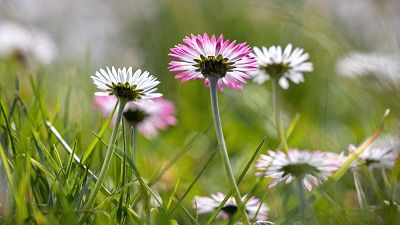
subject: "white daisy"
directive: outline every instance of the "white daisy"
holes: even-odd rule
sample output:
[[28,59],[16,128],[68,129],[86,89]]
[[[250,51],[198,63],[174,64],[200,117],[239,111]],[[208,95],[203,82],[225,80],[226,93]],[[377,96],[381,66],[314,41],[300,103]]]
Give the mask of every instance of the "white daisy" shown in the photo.
[[[359,162],[366,166],[370,168],[389,168],[387,169],[393,168],[399,156],[400,147],[400,143],[399,139],[392,136],[383,136],[374,142],[366,149],[361,153],[359,157],[359,161],[354,164],[355,167],[360,165]],[[349,152],[354,152],[356,148],[353,144],[349,146]]]
[[0,21],[0,55],[4,56],[8,56],[14,54],[23,57],[23,59],[32,59],[36,60],[41,63],[47,64],[53,61],[57,53],[57,49],[55,44],[50,36],[46,33],[34,27],[27,27],[17,23],[8,21]]
[[337,74],[348,77],[355,77],[371,75],[382,81],[396,82],[400,81],[400,55],[377,53],[367,53],[353,52],[339,59],[336,65],[336,70]]
[[313,64],[305,61],[309,59],[309,54],[304,52],[304,50],[300,48],[295,48],[292,52],[292,45],[288,44],[282,52],[281,46],[272,46],[269,48],[264,47],[260,48],[256,47],[253,48],[254,52],[250,55],[257,59],[258,66],[258,70],[256,72],[252,72],[253,80],[256,83],[261,84],[268,80],[272,78],[279,79],[279,85],[284,89],[288,89],[289,85],[288,79],[296,84],[304,82],[303,72],[311,72],[313,69]]
[[128,101],[139,100],[149,100],[155,98],[161,97],[163,95],[156,92],[157,88],[155,87],[160,83],[154,76],[149,74],[147,71],[143,72],[139,69],[132,75],[132,69],[130,66],[128,69],[124,68],[116,70],[113,66],[110,70],[107,66],[107,72],[103,69],[96,71],[95,75],[91,77],[94,83],[101,92],[96,92],[95,95],[99,96],[114,95],[119,98],[124,99]]
[[291,183],[294,179],[301,179],[305,187],[310,191],[312,190],[312,185],[319,185],[325,180],[327,180],[330,175],[340,167],[341,162],[338,155],[334,153],[317,151],[313,152],[294,149],[289,149],[287,156],[284,152],[280,151],[275,152],[270,150],[267,151],[268,155],[260,155],[256,165],[256,168],[260,171],[256,172],[256,176],[263,176],[273,179],[269,185],[270,188],[281,182],[287,184]]
[[[197,211],[200,214],[210,213],[215,211],[226,197],[226,195],[220,192],[211,195],[211,197],[207,197],[195,196],[193,206]],[[266,220],[269,209],[265,203],[263,203],[258,199],[252,196],[246,203],[245,208],[250,220],[254,219],[259,220]],[[230,197],[221,210],[217,216],[223,219],[227,220],[236,213],[237,209],[237,205],[235,199],[232,197]],[[246,195],[242,197],[243,201],[247,198]]]

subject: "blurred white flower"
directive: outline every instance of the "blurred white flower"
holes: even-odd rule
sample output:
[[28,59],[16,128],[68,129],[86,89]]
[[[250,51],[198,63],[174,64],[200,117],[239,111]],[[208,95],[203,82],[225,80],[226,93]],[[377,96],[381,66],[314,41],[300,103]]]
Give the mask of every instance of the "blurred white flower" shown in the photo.
[[348,77],[352,77],[365,76],[369,75],[374,76],[379,80],[383,81],[396,82],[400,81],[400,56],[392,54],[372,53],[365,53],[353,52],[349,54],[338,60],[336,67],[336,72],[340,75]]
[[13,54],[21,55],[29,60],[35,60],[43,64],[47,64],[53,61],[57,54],[57,49],[55,44],[50,36],[46,33],[34,27],[28,27],[14,22],[8,21],[0,21],[0,55],[4,57],[5,56],[9,56]]
[[[199,214],[210,213],[214,212],[219,206],[223,201],[225,199],[226,195],[220,192],[213,194],[209,197],[195,196],[193,206]],[[266,220],[269,209],[266,204],[262,202],[257,198],[251,197],[245,204],[246,211],[251,220],[255,219],[258,220]],[[237,205],[235,199],[231,196],[224,205],[218,215],[220,217],[225,220],[229,220],[237,211]],[[244,202],[247,197],[246,195],[242,197]]]
[[[132,33],[140,33],[140,26],[144,24],[150,19],[157,15],[162,5],[156,0],[150,0],[142,1],[138,0],[124,1],[72,0],[65,1],[43,0],[11,0],[6,2],[18,19],[40,25],[48,31],[52,33],[57,43],[63,43],[59,46],[59,57],[71,60],[81,60],[85,57],[89,56],[90,62],[95,66],[106,64],[128,64],[143,65],[147,52],[141,50],[140,35],[132,35]],[[2,0],[0,0],[0,5],[3,5]]]
[[275,151],[268,150],[266,155],[262,154],[257,161],[256,167],[257,169],[256,176],[263,176],[273,179],[269,185],[270,188],[281,182],[287,184],[291,183],[294,179],[300,179],[305,187],[310,191],[312,190],[312,185],[318,185],[327,180],[330,175],[339,168],[341,163],[339,155],[331,152],[322,152],[316,151],[312,152],[303,150],[289,149],[287,154],[281,151],[273,152]]
[[284,89],[289,89],[289,84],[288,79],[296,84],[304,82],[303,72],[311,72],[313,69],[313,64],[310,62],[306,62],[309,58],[309,54],[304,52],[304,50],[300,48],[295,48],[292,52],[292,45],[288,44],[283,51],[281,46],[271,46],[270,48],[262,47],[263,48],[254,47],[254,53],[250,54],[257,59],[258,67],[258,71],[249,73],[253,76],[253,81],[259,84],[261,84],[270,79],[273,78],[279,79],[279,85]]
[[[386,168],[390,169],[394,166],[398,157],[399,157],[400,143],[399,139],[393,136],[382,136],[374,142],[366,149],[362,153],[359,157],[359,160],[352,166],[356,167],[360,165],[360,163],[370,168]],[[354,152],[356,148],[353,144],[349,146],[349,152]]]

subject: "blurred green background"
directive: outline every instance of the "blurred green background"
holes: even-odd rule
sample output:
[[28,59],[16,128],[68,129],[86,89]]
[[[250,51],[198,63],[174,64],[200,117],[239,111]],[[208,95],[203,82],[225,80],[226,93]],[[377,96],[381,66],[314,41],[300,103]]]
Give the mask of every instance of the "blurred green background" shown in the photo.
[[[385,109],[390,107],[391,115],[386,128],[387,133],[397,132],[399,123],[400,95],[397,83],[389,83],[377,76],[371,76],[354,79],[339,76],[335,71],[336,60],[353,51],[399,54],[399,38],[398,29],[400,22],[398,12],[400,5],[398,1],[358,0],[351,3],[347,1],[299,0],[275,1],[225,0],[203,1],[188,0],[114,1],[69,1],[65,3],[46,1],[3,1],[0,19],[17,21],[27,25],[33,25],[49,32],[54,38],[58,51],[58,58],[52,64],[23,67],[12,57],[3,57],[0,62],[0,86],[3,100],[9,105],[15,90],[17,77],[22,99],[29,105],[35,101],[28,77],[34,77],[45,100],[44,105],[53,122],[70,145],[76,142],[79,157],[94,138],[93,133],[100,129],[104,120],[92,104],[95,88],[90,78],[98,69],[107,66],[129,66],[149,71],[160,79],[159,91],[176,105],[178,125],[163,132],[153,141],[139,136],[137,164],[146,179],[156,174],[195,136],[195,140],[188,151],[168,170],[154,187],[163,197],[167,197],[179,179],[178,193],[183,193],[202,167],[217,145],[213,128],[208,90],[201,81],[191,81],[184,83],[174,79],[174,74],[167,70],[169,48],[182,42],[184,36],[197,33],[222,34],[227,38],[255,46],[285,45],[289,43],[305,49],[311,56],[310,60],[314,65],[314,71],[305,75],[305,83],[298,85],[291,83],[289,90],[282,90],[284,121],[285,127],[299,113],[300,118],[288,143],[290,147],[304,149],[343,152],[350,143],[358,144],[373,133],[378,126]],[[275,149],[278,144],[274,123],[270,82],[260,86],[249,81],[241,91],[226,89],[219,95],[223,126],[228,149],[236,175],[241,171],[265,135],[266,141],[262,149]],[[219,191],[226,192],[229,187],[218,155],[190,192],[183,204],[190,208],[193,195],[208,195]],[[270,206],[272,222],[284,214],[282,190],[287,186],[280,185],[272,189],[266,203]],[[336,190],[330,190],[337,200],[353,209],[355,202],[352,180],[348,179]],[[327,210],[325,201],[316,202],[314,207],[321,221],[332,221],[331,215],[342,215],[341,208]],[[90,163],[92,171],[99,171],[105,149],[98,146]],[[253,167],[240,186],[242,192],[248,191],[255,179]],[[255,193],[261,198],[265,190],[263,184]],[[336,224],[363,224],[360,216],[360,222],[348,223],[339,219]],[[107,140],[111,133],[111,126],[103,139]]]

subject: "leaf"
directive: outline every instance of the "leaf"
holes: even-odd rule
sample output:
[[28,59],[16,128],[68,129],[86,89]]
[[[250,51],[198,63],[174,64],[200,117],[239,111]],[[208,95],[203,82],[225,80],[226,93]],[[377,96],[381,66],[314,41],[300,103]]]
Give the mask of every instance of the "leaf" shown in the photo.
[[214,158],[216,154],[219,151],[215,151],[209,158],[199,173],[189,186],[187,190],[185,192],[178,200],[178,202],[170,212],[171,213],[173,213],[178,206],[180,205],[183,200],[187,195],[190,191],[191,189],[201,176],[206,169],[210,164]]
[[342,166],[330,177],[335,181],[336,181],[340,179],[347,171],[351,166],[354,161],[359,157],[368,146],[370,146],[381,133],[383,130],[384,126],[389,114],[390,114],[390,110],[386,109],[382,118],[382,120],[379,128],[365,141],[352,153],[346,158],[342,164]]
[[82,163],[84,164],[90,156],[99,140],[99,136],[101,138],[102,136],[105,132],[109,124],[112,119],[114,114],[117,107],[117,104],[116,104],[112,112],[103,124],[99,132],[97,133],[92,141],[89,146],[84,153],[84,154],[82,157]]

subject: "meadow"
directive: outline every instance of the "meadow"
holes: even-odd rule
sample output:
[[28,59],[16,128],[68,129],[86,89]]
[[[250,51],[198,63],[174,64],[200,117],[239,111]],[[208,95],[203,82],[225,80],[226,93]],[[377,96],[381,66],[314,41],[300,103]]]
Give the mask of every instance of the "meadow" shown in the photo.
[[229,1],[136,1],[109,3],[71,1],[57,4],[44,0],[40,6],[30,0],[25,2],[5,1],[0,12],[0,224],[96,224],[170,224],[227,224],[396,225],[400,224],[400,102],[400,34],[397,29],[400,19],[396,12],[400,5],[397,1],[360,0],[352,1],[261,1],[251,0]]

